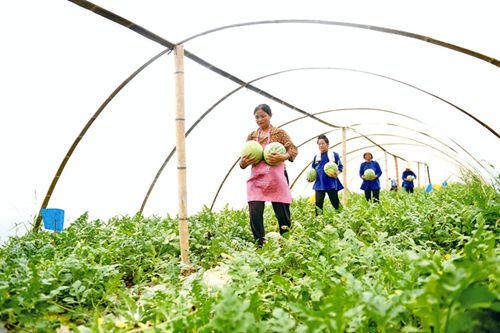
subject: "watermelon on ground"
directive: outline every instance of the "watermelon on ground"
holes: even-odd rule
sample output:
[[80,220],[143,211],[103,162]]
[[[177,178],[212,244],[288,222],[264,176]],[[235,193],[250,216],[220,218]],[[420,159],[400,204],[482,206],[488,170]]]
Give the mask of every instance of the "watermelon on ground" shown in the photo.
[[272,231],[274,232],[269,232],[265,235],[265,239],[268,240],[277,241],[283,237],[279,234],[281,233],[276,232]]
[[268,161],[268,157],[273,153],[275,152],[280,154],[284,154],[286,153],[286,149],[285,148],[281,143],[277,142],[273,142],[266,145],[266,146],[263,153],[265,162],[269,165],[276,165],[280,163],[273,164]]

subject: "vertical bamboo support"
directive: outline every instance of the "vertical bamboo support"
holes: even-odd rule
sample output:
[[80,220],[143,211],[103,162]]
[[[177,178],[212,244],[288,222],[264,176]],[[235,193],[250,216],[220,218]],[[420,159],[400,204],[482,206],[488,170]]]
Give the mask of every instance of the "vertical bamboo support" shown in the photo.
[[421,176],[420,169],[420,162],[417,162],[417,185],[420,189],[421,184],[420,180]]
[[385,163],[385,180],[386,190],[390,190],[388,178],[388,162],[387,151],[384,151]]
[[176,146],[177,158],[178,180],[178,192],[179,210],[178,214],[179,224],[180,246],[181,259],[183,263],[189,264],[188,249],[188,216],[187,211],[186,160],[185,137],[184,85],[184,50],[182,45],[176,45],[174,51],[175,70],[174,74],[175,78],[176,106],[176,115],[175,119],[176,127]]
[[397,184],[397,190],[399,191],[401,188],[400,182],[399,173],[398,161],[397,156],[394,155],[395,164],[395,168]]
[[424,166],[423,171],[423,182],[424,186],[426,182],[425,180],[427,177],[427,171],[425,167],[426,165],[427,164],[423,163],[423,168]]
[[342,154],[343,174],[343,182],[344,186],[343,195],[343,205],[346,206],[347,204],[347,195],[348,191],[347,186],[347,159],[346,154],[347,156],[346,147],[346,132],[347,130],[344,126],[342,129]]

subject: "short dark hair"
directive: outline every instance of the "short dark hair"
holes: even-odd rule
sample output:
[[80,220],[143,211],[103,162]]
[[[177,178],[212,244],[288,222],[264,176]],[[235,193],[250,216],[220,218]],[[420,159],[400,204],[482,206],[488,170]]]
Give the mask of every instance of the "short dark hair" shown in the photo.
[[260,104],[256,106],[254,110],[254,115],[259,110],[261,110],[268,114],[270,116],[272,116],[272,112],[270,106],[266,104]]
[[327,135],[322,134],[320,135],[319,135],[317,139],[317,144],[319,140],[322,139],[328,144],[329,144],[329,139],[325,136]]
[[367,154],[369,154],[373,160],[373,154],[370,152],[366,152],[363,154],[363,158],[365,158]]

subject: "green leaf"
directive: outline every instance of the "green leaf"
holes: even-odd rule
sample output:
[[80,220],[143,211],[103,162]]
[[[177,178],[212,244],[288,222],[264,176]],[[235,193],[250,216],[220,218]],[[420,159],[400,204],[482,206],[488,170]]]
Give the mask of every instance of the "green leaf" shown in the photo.
[[473,332],[470,330],[473,326],[473,321],[471,317],[468,313],[457,313],[455,316],[451,317],[449,322],[448,323],[447,328],[448,326],[447,333]]
[[72,297],[66,297],[62,299],[62,301],[69,304],[72,304],[76,303],[75,299]]
[[491,307],[493,302],[496,298],[495,294],[489,290],[486,286],[483,285],[473,284],[463,291],[459,298],[460,303],[466,308],[482,308]]
[[66,311],[60,306],[55,304],[53,304],[49,306],[48,305],[47,310],[48,312],[61,313],[62,313]]
[[272,313],[272,317],[268,322],[273,332],[280,333],[287,333],[292,332],[295,325],[295,320],[287,313],[281,308],[275,308]]

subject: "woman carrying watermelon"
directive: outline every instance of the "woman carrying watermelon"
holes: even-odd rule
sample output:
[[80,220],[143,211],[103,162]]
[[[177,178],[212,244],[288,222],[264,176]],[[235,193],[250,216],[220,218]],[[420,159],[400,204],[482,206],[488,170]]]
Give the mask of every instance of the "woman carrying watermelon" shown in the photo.
[[314,171],[310,173],[316,176],[314,177],[307,176],[309,181],[314,181],[313,188],[315,191],[316,216],[322,213],[325,196],[327,193],[331,203],[336,210],[338,210],[340,206],[338,192],[344,188],[339,179],[338,174],[343,171],[343,166],[339,154],[332,151],[328,152],[329,146],[329,139],[323,134],[318,136],[317,143],[319,150],[319,154],[314,157],[311,166]]
[[247,181],[247,199],[249,207],[250,224],[254,238],[258,241],[258,246],[261,247],[265,241],[265,235],[263,215],[266,201],[272,203],[273,209],[279,224],[279,231],[281,235],[291,228],[290,205],[292,199],[285,168],[284,161],[288,160],[292,162],[298,154],[297,148],[284,130],[271,125],[272,110],[267,104],[260,104],[254,110],[254,117],[259,128],[248,135],[247,141],[254,140],[260,143],[263,148],[263,158],[261,159],[253,154],[243,155],[240,160],[240,167],[244,169],[252,164],[250,177]]
[[366,162],[361,163],[360,167],[359,174],[363,181],[360,188],[364,191],[366,200],[370,201],[373,195],[374,202],[379,202],[380,184],[379,177],[383,174],[380,166],[377,161],[373,161],[373,156],[370,152],[366,152],[362,155]]
[[417,178],[416,174],[412,171],[410,167],[408,166],[402,174],[403,184],[402,182],[402,187],[405,188],[406,192],[409,193],[414,193],[414,185],[413,181]]

